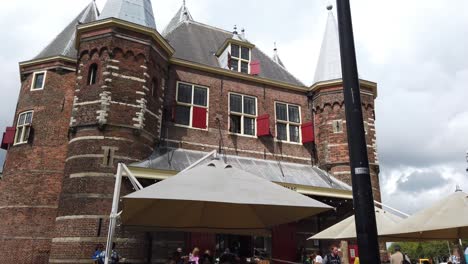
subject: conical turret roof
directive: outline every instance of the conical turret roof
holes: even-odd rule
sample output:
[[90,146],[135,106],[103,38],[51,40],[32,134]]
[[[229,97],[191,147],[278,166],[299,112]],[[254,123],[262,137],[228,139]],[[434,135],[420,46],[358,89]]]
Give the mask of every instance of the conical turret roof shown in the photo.
[[151,1],[149,0],[108,0],[103,9],[99,19],[116,18],[151,28],[156,29],[156,27]]
[[318,62],[315,74],[314,83],[333,80],[342,78],[341,64],[340,51],[338,29],[336,20],[332,11],[332,7],[330,5],[328,8],[328,18],[325,32],[321,48]]
[[75,59],[77,55],[77,52],[74,45],[76,34],[76,28],[78,24],[82,24],[91,22],[97,20],[99,13],[95,2],[91,0],[91,2],[59,35],[34,58],[34,60],[44,58],[58,56],[62,56],[71,58]]
[[163,31],[162,35],[165,36],[175,29],[179,24],[184,22],[187,21],[192,21],[194,20],[188,9],[184,0],[183,3],[181,7]]

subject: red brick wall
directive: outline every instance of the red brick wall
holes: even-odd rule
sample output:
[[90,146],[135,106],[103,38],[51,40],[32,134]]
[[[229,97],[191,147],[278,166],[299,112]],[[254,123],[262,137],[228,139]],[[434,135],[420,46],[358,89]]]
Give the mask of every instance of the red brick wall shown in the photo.
[[[220,128],[223,141],[227,153],[250,157],[289,161],[310,164],[314,162],[311,147],[300,144],[280,142],[275,141],[275,101],[299,105],[301,109],[301,122],[311,121],[311,109],[305,92],[297,92],[221,76],[179,66],[172,66],[165,101],[165,111],[164,138],[172,142],[178,142],[180,147],[205,151],[211,151],[218,148],[220,136],[219,128]],[[209,91],[208,130],[201,130],[174,126],[171,115],[175,103],[176,81],[181,81],[208,87]],[[229,116],[228,112],[229,96],[230,92],[252,96],[257,98],[258,115],[270,114],[270,127],[273,137],[254,138],[230,134],[228,128]],[[220,121],[218,124],[217,117]]]
[[13,120],[17,121],[19,113],[30,110],[34,110],[32,125],[35,133],[30,143],[10,147],[7,156],[3,178],[0,183],[0,263],[48,263],[50,248],[50,241],[55,223],[55,219],[63,174],[68,141],[67,136],[73,93],[73,87],[75,76],[75,72],[48,70],[46,76],[44,90],[31,91],[32,71],[38,71],[49,65],[38,65],[26,70],[22,69],[24,79],[21,86],[17,109]]

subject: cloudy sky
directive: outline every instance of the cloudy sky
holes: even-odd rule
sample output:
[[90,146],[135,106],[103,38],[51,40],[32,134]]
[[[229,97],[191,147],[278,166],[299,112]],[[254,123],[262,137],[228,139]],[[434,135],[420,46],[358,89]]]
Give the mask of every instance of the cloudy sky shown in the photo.
[[[465,154],[468,149],[468,46],[468,0],[441,1],[437,0],[390,1],[352,0],[352,8],[359,69],[361,77],[378,83],[379,94],[376,104],[378,152],[381,164],[381,183],[384,202],[399,209],[411,213],[454,191],[457,184],[468,192]],[[312,84],[327,15],[326,6],[331,1],[323,0],[240,0],[236,1],[204,0],[187,0],[188,7],[195,20],[232,31],[234,23],[240,28],[244,27],[248,38],[266,53],[272,54],[273,42],[277,42],[281,59],[292,73],[308,85]],[[11,126],[20,84],[17,62],[31,59],[88,4],[90,0],[24,0],[20,1],[1,1],[0,16],[0,74],[2,94],[0,98],[0,127]],[[152,0],[158,28],[161,31],[181,5],[182,0]],[[101,10],[106,0],[96,0]],[[1,159],[5,152],[0,152]]]

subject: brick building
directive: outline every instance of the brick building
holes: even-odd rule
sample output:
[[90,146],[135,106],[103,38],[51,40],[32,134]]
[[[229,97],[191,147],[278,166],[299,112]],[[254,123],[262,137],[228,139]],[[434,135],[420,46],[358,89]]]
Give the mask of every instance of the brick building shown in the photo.
[[[218,150],[234,165],[289,188],[337,207],[337,211],[324,213],[303,221],[275,228],[271,239],[204,234],[149,232],[119,229],[116,240],[120,253],[127,258],[127,263],[160,263],[177,245],[188,249],[196,244],[212,250],[240,244],[243,250],[255,247],[266,248],[276,258],[295,261],[298,248],[316,249],[325,246],[317,241],[305,241],[306,237],[352,214],[349,161],[343,100],[337,25],[330,10],[313,86],[305,85],[293,76],[282,63],[275,48],[271,58],[248,40],[243,31],[228,31],[195,21],[184,3],[162,33],[157,32],[150,0],[108,0],[101,14],[93,1],[34,59],[20,63],[21,88],[13,126],[6,129],[1,146],[8,151],[0,186],[0,263],[88,263],[96,244],[105,243],[117,163],[126,163],[145,186],[174,175],[213,150]],[[375,200],[380,200],[374,121],[374,101],[377,95],[377,84],[361,79],[361,96]],[[131,185],[127,182],[123,192],[132,192]]]

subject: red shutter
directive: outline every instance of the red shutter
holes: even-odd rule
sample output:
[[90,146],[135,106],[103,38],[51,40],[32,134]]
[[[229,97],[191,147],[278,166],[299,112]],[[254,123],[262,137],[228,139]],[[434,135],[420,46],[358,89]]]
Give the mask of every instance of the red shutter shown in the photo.
[[9,145],[12,145],[14,142],[14,140],[16,129],[15,127],[7,127],[6,130],[7,131],[3,133],[3,137],[1,145],[2,150],[3,149],[8,149]]
[[204,251],[209,250],[213,253],[216,249],[216,236],[215,234],[203,233],[188,233],[188,241],[186,241],[186,250],[187,252],[191,252],[194,248],[194,247],[198,247],[202,254]]
[[311,122],[304,123],[301,128],[302,132],[302,142],[303,144],[315,142],[314,128],[312,120]]
[[269,136],[271,135],[270,131],[269,116],[270,115],[266,114],[257,117],[257,136],[261,137],[264,136]]
[[[291,223],[285,224],[279,226],[273,227],[272,232],[272,258],[285,261],[294,262],[300,261],[296,259],[298,246],[296,235],[297,229],[297,223]],[[279,262],[273,261],[273,263],[283,263]]]
[[196,128],[205,129],[207,128],[207,109],[205,108],[193,106],[192,123],[192,127]]
[[253,75],[259,75],[261,72],[260,61],[256,60],[255,61],[251,61],[250,64],[250,74]]

